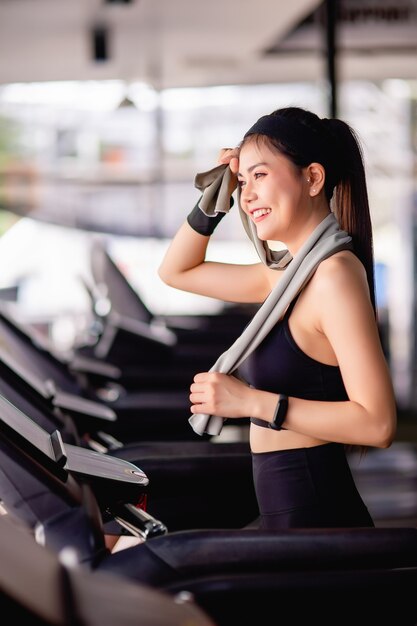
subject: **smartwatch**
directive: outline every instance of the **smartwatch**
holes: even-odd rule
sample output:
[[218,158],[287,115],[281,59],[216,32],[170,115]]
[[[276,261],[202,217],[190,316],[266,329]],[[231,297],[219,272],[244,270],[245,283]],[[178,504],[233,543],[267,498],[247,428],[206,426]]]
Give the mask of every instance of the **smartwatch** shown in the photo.
[[282,425],[285,419],[287,413],[288,407],[288,396],[284,394],[280,394],[276,407],[272,421],[269,424],[269,428],[276,430],[285,430]]

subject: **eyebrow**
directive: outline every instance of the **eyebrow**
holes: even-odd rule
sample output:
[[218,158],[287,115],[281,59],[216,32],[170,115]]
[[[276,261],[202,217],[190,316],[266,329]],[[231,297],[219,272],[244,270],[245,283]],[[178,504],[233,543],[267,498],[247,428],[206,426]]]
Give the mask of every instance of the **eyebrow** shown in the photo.
[[[265,162],[259,162],[249,167],[247,171],[249,173],[253,171],[256,167],[261,166],[266,166],[269,164]],[[237,176],[242,176],[244,175],[239,172],[238,172]]]

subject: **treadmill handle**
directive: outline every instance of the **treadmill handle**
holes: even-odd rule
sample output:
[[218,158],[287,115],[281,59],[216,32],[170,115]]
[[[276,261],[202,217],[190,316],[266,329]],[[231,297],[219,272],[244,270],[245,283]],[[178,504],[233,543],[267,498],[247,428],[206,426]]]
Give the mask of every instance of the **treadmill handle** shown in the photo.
[[71,411],[77,413],[94,417],[104,421],[105,422],[113,422],[117,421],[117,414],[110,408],[101,403],[90,400],[65,392],[57,390],[54,395],[52,401],[54,406],[61,409]]
[[145,540],[158,536],[166,534],[168,531],[167,527],[159,520],[158,520],[142,509],[140,509],[129,503],[119,505],[113,512],[114,518],[121,526],[127,530],[134,536],[140,537]]

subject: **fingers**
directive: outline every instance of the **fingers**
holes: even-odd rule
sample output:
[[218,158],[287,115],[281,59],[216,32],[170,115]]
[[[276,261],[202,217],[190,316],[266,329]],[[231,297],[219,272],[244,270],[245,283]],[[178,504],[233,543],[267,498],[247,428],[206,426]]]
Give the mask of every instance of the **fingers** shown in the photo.
[[192,384],[190,388],[191,394],[190,392],[189,398],[191,405],[191,413],[203,412],[203,406],[207,403],[206,391],[204,386],[195,384]]
[[[238,166],[239,148],[224,148],[220,150],[218,158],[218,164],[231,164],[231,160],[235,163],[236,161]],[[232,168],[231,166],[232,171],[234,171]],[[236,170],[237,173],[237,168]]]
[[[190,393],[189,398],[190,402],[194,405],[201,405],[204,401],[204,399],[206,388],[205,382],[207,381],[208,375],[207,373],[199,373],[194,376],[194,381],[190,386]],[[191,407],[191,411],[196,411],[195,407]]]
[[194,413],[203,412],[203,407],[207,408],[212,400],[213,390],[210,384],[216,377],[216,373],[203,372],[195,375],[193,380],[195,381],[190,386],[190,392],[189,399],[192,405],[191,408],[191,412]]
[[193,379],[194,383],[211,383],[213,384],[222,382],[224,378],[228,376],[219,372],[200,372],[195,375]]
[[237,174],[239,170],[239,158],[237,157],[233,157],[230,159],[229,166],[233,174]]

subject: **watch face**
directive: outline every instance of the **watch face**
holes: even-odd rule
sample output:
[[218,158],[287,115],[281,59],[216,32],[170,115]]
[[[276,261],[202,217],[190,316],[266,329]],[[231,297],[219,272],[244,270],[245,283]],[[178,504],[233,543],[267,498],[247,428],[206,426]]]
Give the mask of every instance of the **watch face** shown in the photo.
[[282,430],[282,425],[285,419],[287,413],[288,403],[288,398],[285,394],[280,394],[276,409],[271,423],[270,424],[270,428],[277,430]]

